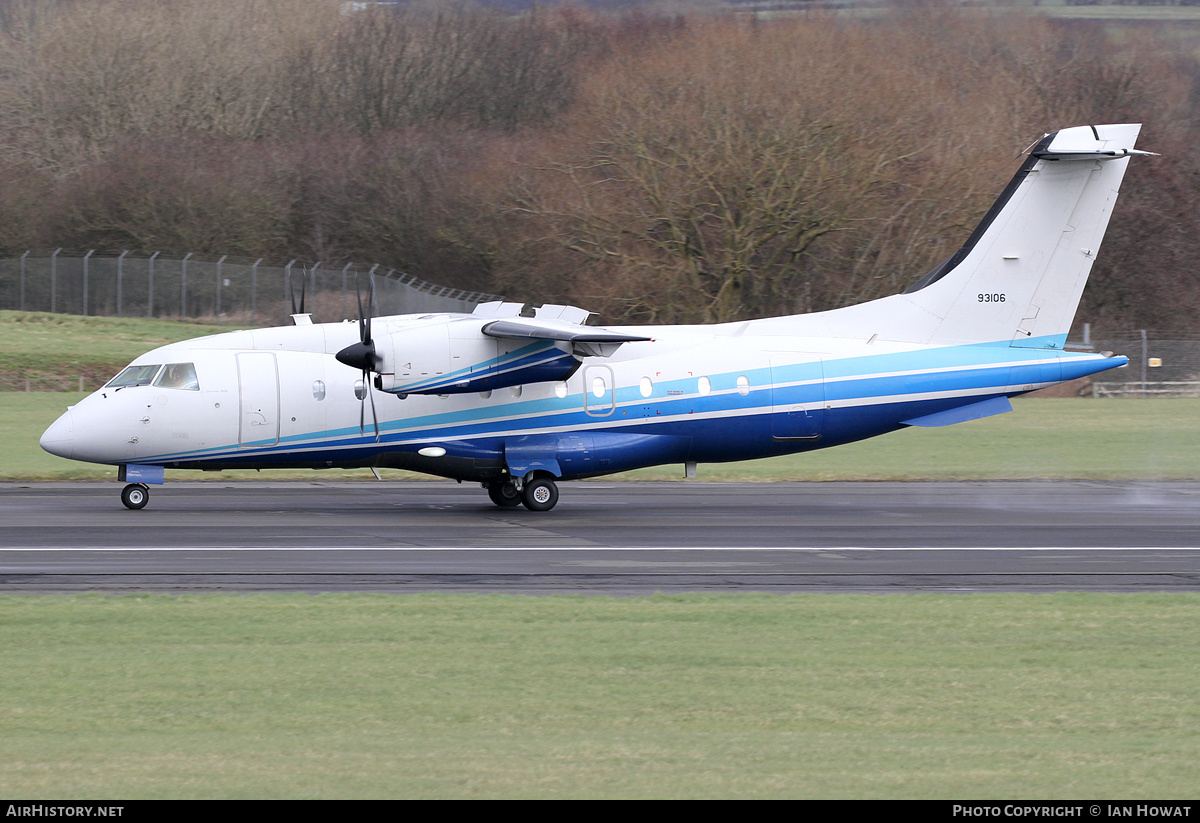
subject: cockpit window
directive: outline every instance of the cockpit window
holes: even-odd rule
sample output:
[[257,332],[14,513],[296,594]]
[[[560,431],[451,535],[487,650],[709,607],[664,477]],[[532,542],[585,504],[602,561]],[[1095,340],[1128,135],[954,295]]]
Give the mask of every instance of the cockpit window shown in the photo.
[[153,365],[136,365],[127,367],[107,384],[105,388],[117,388],[147,385],[151,383],[161,367],[158,363]]
[[167,364],[154,382],[155,387],[179,389],[194,391],[199,391],[198,379],[193,363],[180,363],[178,364]]

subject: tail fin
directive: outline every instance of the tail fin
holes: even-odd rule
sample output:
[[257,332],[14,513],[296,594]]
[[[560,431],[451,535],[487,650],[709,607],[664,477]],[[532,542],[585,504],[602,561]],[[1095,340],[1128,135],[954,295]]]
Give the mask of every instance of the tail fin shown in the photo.
[[913,343],[950,344],[1009,341],[1012,346],[1061,350],[1107,225],[1131,154],[1148,154],[1132,149],[1141,125],[1078,126],[1047,135],[1033,146],[1026,161],[961,249],[902,294],[826,313],[830,331],[837,336],[864,335]]

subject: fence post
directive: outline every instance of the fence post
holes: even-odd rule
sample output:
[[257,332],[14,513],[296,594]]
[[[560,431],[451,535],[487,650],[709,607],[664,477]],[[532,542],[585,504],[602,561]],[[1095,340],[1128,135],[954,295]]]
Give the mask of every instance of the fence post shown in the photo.
[[117,260],[117,317],[123,317],[123,294],[122,290],[123,274],[123,261],[129,250],[124,250]]
[[190,252],[181,260],[181,309],[180,313],[181,319],[186,317],[186,283],[187,261],[194,254]]
[[1142,348],[1141,357],[1141,376],[1142,396],[1145,397],[1147,393],[1147,373],[1148,351],[1147,330],[1140,330]]
[[222,255],[217,262],[216,267],[216,307],[215,312],[218,319],[222,315],[221,307],[222,269],[223,262],[227,257],[227,255]]
[[28,250],[20,257],[20,310],[25,311],[26,277],[26,259],[30,251]]
[[251,295],[250,318],[251,322],[253,321],[256,305],[257,269],[263,258],[258,258],[251,268]]
[[86,316],[89,314],[88,307],[89,298],[88,290],[89,260],[95,249],[88,251],[83,260],[82,306],[83,310],[81,315]]
[[51,256],[51,305],[50,309],[51,313],[56,313],[56,261],[57,255],[63,250],[60,246]]
[[153,317],[153,293],[154,271],[154,261],[161,252],[157,251],[149,258],[148,269],[148,286],[147,309],[147,317]]

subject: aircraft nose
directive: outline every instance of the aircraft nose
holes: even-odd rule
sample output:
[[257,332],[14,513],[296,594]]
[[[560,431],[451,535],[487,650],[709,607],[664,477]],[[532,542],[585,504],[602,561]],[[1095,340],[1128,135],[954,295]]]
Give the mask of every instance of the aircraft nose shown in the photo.
[[66,458],[72,458],[74,451],[74,430],[72,412],[68,410],[46,429],[39,441],[41,448],[54,455]]

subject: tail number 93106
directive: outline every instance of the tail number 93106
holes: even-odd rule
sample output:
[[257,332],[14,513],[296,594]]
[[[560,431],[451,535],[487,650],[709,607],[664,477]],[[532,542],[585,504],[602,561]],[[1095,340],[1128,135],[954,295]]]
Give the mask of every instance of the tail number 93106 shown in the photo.
[[979,293],[977,296],[977,301],[981,303],[1001,303],[1006,302],[1006,295],[1003,293]]

